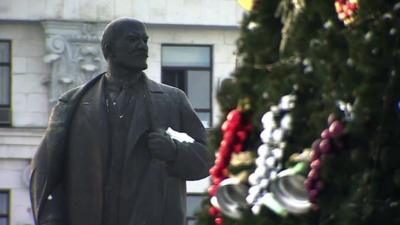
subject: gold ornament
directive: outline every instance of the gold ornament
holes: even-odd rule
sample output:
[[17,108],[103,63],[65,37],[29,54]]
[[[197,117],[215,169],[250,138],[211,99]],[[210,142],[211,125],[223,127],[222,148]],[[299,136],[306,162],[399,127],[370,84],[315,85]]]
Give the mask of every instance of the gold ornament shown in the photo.
[[251,165],[254,161],[254,156],[251,151],[244,151],[246,152],[234,153],[233,153],[231,158],[230,165],[235,166],[235,167],[242,166]]
[[254,4],[254,0],[238,0],[238,2],[245,10],[250,11],[253,9]]
[[310,149],[304,149],[302,153],[298,154],[300,153],[295,153],[290,156],[289,161],[298,163],[299,162],[307,162],[311,161],[311,154],[312,150]]
[[246,97],[247,98],[241,99],[239,100],[238,105],[237,107],[239,111],[244,112],[246,112],[250,110],[251,109],[251,105],[250,98]]

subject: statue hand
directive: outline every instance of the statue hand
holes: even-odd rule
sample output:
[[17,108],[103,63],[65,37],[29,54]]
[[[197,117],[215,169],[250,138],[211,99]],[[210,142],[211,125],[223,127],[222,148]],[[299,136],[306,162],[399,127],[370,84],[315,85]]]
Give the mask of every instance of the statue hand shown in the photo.
[[176,145],[169,135],[164,131],[166,130],[157,130],[159,131],[150,132],[148,135],[148,147],[150,151],[151,156],[154,158],[169,162],[174,161],[176,157],[177,153]]

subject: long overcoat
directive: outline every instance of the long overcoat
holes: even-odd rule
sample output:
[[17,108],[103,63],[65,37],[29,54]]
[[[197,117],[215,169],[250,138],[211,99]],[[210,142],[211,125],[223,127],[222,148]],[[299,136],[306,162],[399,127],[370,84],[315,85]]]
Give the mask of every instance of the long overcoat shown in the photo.
[[[138,97],[129,129],[123,166],[118,215],[119,225],[184,225],[186,213],[186,188],[185,181],[201,179],[207,176],[211,165],[210,156],[206,149],[206,132],[183,92],[178,89],[144,78],[149,93]],[[34,216],[36,224],[41,225],[49,224],[76,225],[102,225],[103,195],[104,195],[107,154],[109,143],[109,137],[103,83],[103,73],[87,83],[64,94],[53,109],[49,120],[49,124],[43,139],[33,159],[30,190]],[[170,127],[175,130],[186,133],[194,139],[194,143],[182,142],[175,142],[178,150],[176,161],[169,163],[152,159],[147,148],[147,133],[150,128],[149,121],[159,128],[165,128]],[[146,98],[150,98],[151,105],[146,104]]]

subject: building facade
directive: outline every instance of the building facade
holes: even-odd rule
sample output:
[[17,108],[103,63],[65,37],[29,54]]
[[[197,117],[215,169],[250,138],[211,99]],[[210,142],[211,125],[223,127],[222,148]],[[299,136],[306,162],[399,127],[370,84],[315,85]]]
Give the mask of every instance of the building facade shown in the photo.
[[[147,76],[154,80],[176,86],[185,91],[197,113],[206,127],[212,127],[220,114],[214,97],[221,81],[234,70],[236,59],[236,41],[239,35],[238,25],[243,12],[234,0],[53,0],[1,0],[0,5],[0,225],[24,225],[33,224],[28,188],[29,172],[29,163],[43,135],[51,108],[61,93],[82,83],[105,70],[106,66],[100,47],[101,32],[110,20],[123,16],[131,16],[146,23],[149,35],[149,54]],[[201,194],[205,192],[208,185],[208,179],[188,183],[188,224],[194,224],[195,218],[192,213],[202,199]]]

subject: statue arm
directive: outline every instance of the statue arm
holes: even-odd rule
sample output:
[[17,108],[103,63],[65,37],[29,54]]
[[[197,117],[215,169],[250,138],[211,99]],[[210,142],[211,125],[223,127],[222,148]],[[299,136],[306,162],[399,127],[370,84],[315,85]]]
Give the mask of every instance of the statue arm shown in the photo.
[[50,116],[48,128],[31,164],[32,170],[30,185],[30,191],[32,207],[36,225],[53,224],[63,224],[64,218],[63,219],[62,201],[64,194],[64,190],[61,181],[61,177],[63,161],[63,154],[66,138],[66,131],[64,125],[65,112],[67,105],[60,101],[54,108]]
[[179,90],[178,93],[179,104],[177,106],[179,107],[180,127],[180,132],[184,132],[194,139],[194,143],[175,141],[177,152],[176,159],[172,162],[168,163],[168,169],[170,173],[185,180],[196,180],[204,178],[209,175],[209,169],[211,166],[211,156],[207,149],[206,132],[201,122],[197,116],[184,93]]

